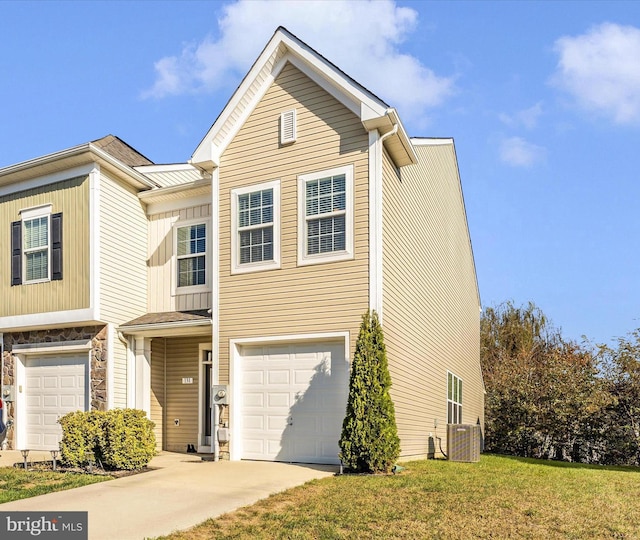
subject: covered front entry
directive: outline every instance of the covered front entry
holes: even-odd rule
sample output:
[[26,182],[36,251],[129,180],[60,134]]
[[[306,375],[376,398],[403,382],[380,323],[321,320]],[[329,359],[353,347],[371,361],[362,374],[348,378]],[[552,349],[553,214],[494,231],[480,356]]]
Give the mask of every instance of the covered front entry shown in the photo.
[[58,418],[70,412],[88,409],[88,354],[83,354],[77,355],[65,355],[28,357],[25,362],[25,391],[26,447],[35,450],[45,450],[58,449],[62,434]]
[[236,361],[240,382],[237,394],[241,402],[240,424],[241,438],[240,458],[245,459],[309,463],[339,463],[339,440],[348,397],[349,366],[345,356],[345,340],[327,342],[248,344],[238,348],[239,355]]

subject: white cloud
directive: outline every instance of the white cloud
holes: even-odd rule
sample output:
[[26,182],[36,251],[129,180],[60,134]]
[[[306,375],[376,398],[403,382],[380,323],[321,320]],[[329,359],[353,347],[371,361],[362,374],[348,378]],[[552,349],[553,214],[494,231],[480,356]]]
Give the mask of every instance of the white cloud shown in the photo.
[[565,36],[555,41],[555,50],[560,56],[553,82],[573,96],[582,108],[601,113],[620,124],[640,122],[640,29],[632,26],[625,26],[609,23],[604,23],[590,29],[587,33],[575,37]]
[[329,3],[315,0],[299,1],[262,1],[240,0],[223,7],[222,17],[218,20],[219,38],[207,37],[200,42],[185,45],[180,54],[163,58],[155,63],[156,81],[150,89],[143,93],[143,97],[161,98],[170,95],[216,90],[227,85],[230,79],[236,83],[249,68],[278,26],[284,26],[370,90],[406,115],[423,115],[428,108],[441,104],[454,90],[453,78],[438,76],[416,57],[400,52],[401,45],[417,27],[418,12],[410,8],[397,6],[392,0],[364,1],[335,0]]
[[499,119],[505,124],[512,127],[523,126],[529,130],[534,129],[537,125],[539,117],[543,114],[542,102],[539,102],[531,107],[518,111],[512,115],[508,115],[505,113],[499,113]]
[[500,157],[503,162],[513,166],[522,167],[529,167],[538,162],[543,161],[546,155],[546,150],[542,147],[530,143],[519,137],[510,137],[502,140],[500,147]]

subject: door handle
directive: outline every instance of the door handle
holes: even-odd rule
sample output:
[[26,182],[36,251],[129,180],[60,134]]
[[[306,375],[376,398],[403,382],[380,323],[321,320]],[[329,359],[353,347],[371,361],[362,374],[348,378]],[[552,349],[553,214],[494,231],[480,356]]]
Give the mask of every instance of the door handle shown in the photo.
[[287,418],[287,424],[288,426],[292,426],[293,424],[293,420],[291,416]]

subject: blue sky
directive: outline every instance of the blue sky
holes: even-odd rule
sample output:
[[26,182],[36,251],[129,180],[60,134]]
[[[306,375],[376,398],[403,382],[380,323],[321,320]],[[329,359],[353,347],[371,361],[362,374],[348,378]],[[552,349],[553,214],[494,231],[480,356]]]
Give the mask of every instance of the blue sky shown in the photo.
[[186,162],[278,25],[286,27],[398,110],[410,135],[455,138],[483,305],[533,300],[569,338],[605,342],[640,325],[640,2],[402,2],[333,2],[0,2],[0,168],[114,133],[157,163]]

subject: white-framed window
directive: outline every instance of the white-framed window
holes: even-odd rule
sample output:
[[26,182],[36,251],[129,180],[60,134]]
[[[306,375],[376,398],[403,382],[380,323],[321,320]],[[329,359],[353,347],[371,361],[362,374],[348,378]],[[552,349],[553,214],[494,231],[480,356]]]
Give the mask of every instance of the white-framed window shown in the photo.
[[234,189],[231,193],[231,218],[232,222],[231,243],[231,273],[241,273],[280,268],[280,180],[275,180]]
[[298,208],[299,216],[298,239],[298,264],[303,265],[342,260],[353,258],[353,165],[331,169],[298,176]]
[[457,376],[450,372],[447,372],[447,423],[452,424],[457,424],[462,423],[462,380]]
[[51,280],[50,269],[50,259],[51,237],[50,230],[52,205],[46,205],[21,211],[22,225],[23,274],[23,283],[33,283]]
[[173,275],[174,279],[174,290],[176,294],[208,291],[209,251],[209,224],[207,220],[180,221],[173,225],[174,239],[174,248],[175,258]]

